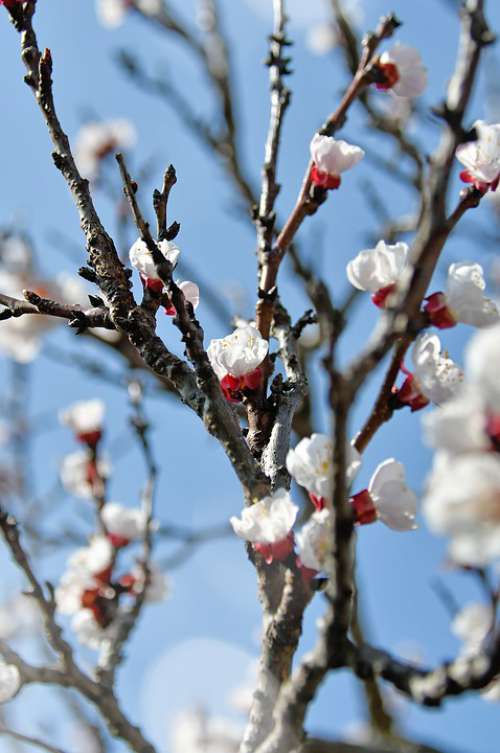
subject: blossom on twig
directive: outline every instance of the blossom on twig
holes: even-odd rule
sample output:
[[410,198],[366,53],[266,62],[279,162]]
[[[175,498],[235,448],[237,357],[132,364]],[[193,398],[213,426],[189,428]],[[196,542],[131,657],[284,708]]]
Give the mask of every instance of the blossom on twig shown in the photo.
[[427,70],[423,64],[419,51],[415,48],[397,42],[390,50],[386,51],[380,56],[377,66],[384,76],[385,81],[376,83],[377,88],[383,90],[391,90],[397,97],[411,98],[421,96],[427,85]]
[[240,518],[234,516],[230,518],[230,522],[236,535],[252,543],[255,550],[261,554],[269,564],[274,560],[281,560],[286,558],[291,552],[293,548],[293,537],[291,533],[299,508],[292,502],[289,492],[283,489],[278,489],[274,493],[243,509]]
[[136,144],[137,136],[134,126],[126,118],[107,121],[92,121],[83,125],[77,135],[75,142],[75,161],[81,174],[89,180],[96,180],[99,176],[103,159],[118,151],[132,148]]
[[415,521],[416,509],[416,496],[405,484],[405,473],[403,465],[394,459],[387,459],[378,465],[370,480],[368,488],[352,496],[350,501],[353,505],[356,523],[361,524],[368,524],[380,520],[393,530],[402,531],[414,530],[418,527]]
[[364,157],[365,153],[361,148],[350,144],[345,141],[322,135],[316,133],[311,141],[310,148],[313,165],[311,172],[311,180],[314,185],[326,189],[335,189],[340,186],[342,173],[352,168]]
[[478,327],[487,327],[497,322],[500,318],[500,312],[495,302],[484,296],[485,284],[483,270],[480,264],[469,262],[460,262],[449,265],[446,293],[442,292],[433,293],[425,299],[424,310],[427,314],[431,323],[438,328],[443,329],[453,327],[459,322]]
[[18,669],[15,665],[9,664],[2,660],[0,660],[0,704],[10,701],[18,692],[21,686],[21,677]]
[[[306,488],[314,505],[320,510],[327,504],[331,504],[333,492],[333,442],[329,436],[317,433],[313,433],[309,438],[304,438],[297,444],[295,448],[288,451],[286,462],[288,472],[300,486]],[[348,485],[352,482],[361,465],[361,457],[358,451],[352,446],[348,444],[346,448],[347,462],[346,473]]]
[[483,120],[478,120],[473,124],[477,134],[477,139],[458,146],[456,150],[456,158],[467,168],[460,173],[460,177],[464,182],[473,184],[475,188],[483,193],[497,190],[500,176],[500,124],[487,125]]
[[236,402],[240,400],[243,391],[257,389],[261,383],[262,377],[260,366],[267,355],[268,349],[268,342],[262,338],[258,330],[253,325],[245,325],[234,330],[232,334],[220,339],[212,339],[207,349],[207,354],[213,369],[220,381],[222,390],[229,401]]
[[395,298],[394,294],[404,286],[408,279],[411,268],[409,264],[409,248],[407,244],[402,242],[391,245],[382,240],[377,243],[376,248],[363,250],[347,264],[347,276],[350,283],[359,290],[372,292],[372,302],[382,308],[392,304]]
[[443,403],[455,396],[463,380],[463,372],[449,357],[447,353],[442,351],[439,338],[435,334],[426,333],[419,336],[413,348],[412,357],[414,368],[413,373],[401,366],[401,370],[406,374],[406,378],[400,388],[393,388],[393,395],[399,406],[408,405],[413,412],[424,407],[430,402],[438,405]]
[[67,426],[72,430],[79,441],[91,447],[95,447],[99,441],[102,435],[102,427],[105,410],[105,405],[101,400],[96,399],[85,401],[80,401],[74,404],[67,409],[60,412],[59,417],[61,423]]

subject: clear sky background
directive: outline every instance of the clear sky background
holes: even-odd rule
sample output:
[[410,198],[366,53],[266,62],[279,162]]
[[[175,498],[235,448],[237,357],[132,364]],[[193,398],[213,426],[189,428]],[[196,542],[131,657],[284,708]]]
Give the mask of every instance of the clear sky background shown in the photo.
[[[228,334],[203,300],[203,279],[208,279],[222,297],[235,289],[245,303],[240,313],[251,316],[255,285],[254,230],[234,212],[234,192],[219,166],[185,132],[174,110],[137,88],[121,74],[114,59],[119,48],[132,50],[151,71],[166,71],[200,112],[210,117],[212,105],[205,78],[180,45],[132,15],[120,29],[110,32],[98,25],[92,0],[39,0],[36,21],[40,44],[52,49],[57,110],[71,138],[86,117],[128,118],[135,124],[140,139],[131,161],[134,170],[152,158],[154,167],[142,199],[160,182],[164,166],[173,161],[180,179],[172,197],[172,214],[183,226],[177,242],[190,266],[199,269],[202,300],[198,312],[208,338]],[[169,719],[182,708],[199,701],[216,714],[231,714],[225,696],[243,681],[247,662],[257,656],[260,617],[254,573],[239,541],[233,538],[208,544],[172,573],[172,597],[162,605],[149,607],[129,647],[129,659],[119,678],[123,704],[165,753]],[[45,127],[22,77],[17,36],[2,11],[0,18],[0,224],[16,223],[34,238],[40,268],[48,275],[64,270],[73,272],[86,258],[76,214],[63,180],[53,166]],[[418,532],[398,535],[376,524],[359,533],[360,582],[372,641],[395,652],[418,651],[429,664],[454,656],[459,646],[449,629],[450,617],[432,586],[437,575],[462,603],[481,596],[472,580],[444,569],[445,544],[430,535],[421,519]],[[110,496],[121,503],[135,505],[144,477],[143,463],[126,432],[127,409],[124,391],[85,374],[48,351],[30,370],[29,413],[39,428],[31,449],[31,470],[36,491],[46,492],[53,486],[61,456],[75,448],[67,432],[57,426],[57,411],[76,400],[100,396],[108,406],[107,444],[115,463]],[[238,485],[222,452],[187,409],[162,396],[147,400],[161,472],[157,518],[196,527],[225,521],[242,508]],[[293,66],[291,107],[288,114],[279,166],[283,187],[278,206],[281,217],[292,207],[307,158],[311,135],[335,104],[346,80],[339,53],[315,57],[304,43],[309,27],[324,16],[325,6],[320,0],[290,1]],[[375,170],[366,159],[300,234],[305,249],[339,296],[347,289],[344,266],[372,237],[378,222],[366,204],[365,180],[373,181],[395,214],[412,210],[412,197],[397,182]],[[267,70],[262,66],[270,24],[270,0],[220,0],[234,59],[245,162],[254,182],[258,181],[268,117]],[[430,85],[422,100],[422,109],[438,103],[454,63],[459,23],[446,0],[365,0],[363,27],[373,28],[379,15],[394,9],[404,23],[398,39],[419,47],[429,71]],[[499,753],[499,706],[468,697],[447,702],[441,711],[420,710],[403,702],[401,722],[409,734],[454,753]],[[419,438],[420,416],[401,411],[368,447],[356,487],[362,488],[377,463],[392,455],[406,464],[410,487],[421,493],[431,456]],[[364,719],[358,682],[336,672],[325,682],[306,722],[309,731],[341,737],[350,723]],[[465,231],[448,245],[446,260],[479,258],[473,228],[493,228],[493,214],[488,206],[479,208]],[[55,713],[40,690],[28,689],[13,704],[18,726],[35,729],[36,722]],[[376,320],[376,310],[365,301],[357,309],[342,344],[343,358],[359,351]],[[60,327],[46,342],[66,353],[86,353],[119,372],[121,363]],[[53,517],[83,528],[89,513],[79,501],[57,496]],[[295,317],[307,307],[306,300],[285,266],[280,291]],[[356,108],[341,136],[354,143],[376,143]],[[308,612],[301,652],[314,645],[315,620],[325,608],[319,595]],[[427,152],[431,151],[440,132],[426,116],[415,134]],[[97,207],[109,231],[115,231],[114,205],[103,192],[96,192]],[[353,416],[351,432],[358,430],[375,394],[373,386],[362,394]],[[453,357],[459,362],[468,327],[442,336]],[[488,118],[483,77],[469,112],[470,119]],[[21,581],[3,559],[1,590],[8,596]],[[40,562],[45,576],[56,579],[65,559],[60,554]],[[160,314],[160,331],[174,350],[181,352],[172,322]],[[500,30],[500,5],[487,2],[491,27]],[[55,229],[72,241],[66,254],[51,241]],[[186,18],[194,18],[194,0],[172,2]],[[497,249],[486,245],[479,250],[487,269]],[[326,416],[318,410],[317,427],[327,429]],[[436,276],[436,290],[443,285],[445,265]],[[487,53],[486,69],[493,70],[494,52]],[[9,365],[3,359],[1,377],[6,381]],[[377,149],[390,155],[385,141]],[[110,180],[119,186],[111,165]],[[56,734],[65,740],[64,724]]]

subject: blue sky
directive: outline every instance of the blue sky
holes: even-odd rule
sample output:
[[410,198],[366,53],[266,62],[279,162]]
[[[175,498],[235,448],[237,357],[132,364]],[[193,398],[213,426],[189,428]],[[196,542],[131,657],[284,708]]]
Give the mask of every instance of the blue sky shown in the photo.
[[[221,293],[236,286],[249,303],[243,314],[250,314],[255,287],[254,230],[233,211],[234,193],[217,164],[189,137],[173,110],[134,86],[121,74],[114,59],[119,48],[133,50],[151,71],[167,71],[201,112],[210,118],[212,105],[206,82],[182,47],[134,17],[113,33],[98,26],[92,0],[39,0],[36,22],[41,46],[50,46],[54,61],[54,86],[58,112],[71,139],[88,112],[103,118],[127,117],[134,122],[140,139],[131,161],[133,169],[154,157],[154,173],[142,196],[144,201],[169,161],[176,165],[179,180],[172,197],[172,215],[183,224],[178,242],[187,261]],[[225,696],[243,675],[247,658],[257,656],[259,617],[254,574],[239,541],[231,539],[208,544],[172,575],[172,596],[163,606],[150,606],[129,648],[129,659],[120,676],[120,693],[132,715],[167,753],[165,727],[172,715],[187,703],[201,701],[216,713],[226,712]],[[397,535],[380,526],[368,527],[359,534],[359,565],[362,590],[372,641],[398,652],[407,643],[417,643],[429,664],[452,656],[458,647],[449,630],[449,617],[431,585],[438,575],[462,602],[480,597],[471,580],[443,569],[444,543],[429,535],[423,522],[415,534]],[[2,68],[0,139],[0,224],[16,223],[34,238],[40,266],[47,275],[79,265],[50,241],[54,229],[68,238],[85,254],[75,212],[65,184],[51,163],[49,139],[30,93],[23,83],[17,36],[2,13],[0,21]],[[225,521],[242,508],[238,485],[221,451],[190,413],[169,399],[155,398],[147,402],[162,471],[158,499],[159,520],[198,526]],[[76,400],[99,396],[107,402],[109,423],[106,442],[116,456],[111,498],[134,505],[145,477],[141,459],[126,437],[127,406],[124,393],[44,354],[30,371],[30,416],[44,416],[44,429],[32,444],[32,471],[39,491],[47,491],[55,481],[59,459],[74,447],[68,433],[57,426],[56,411]],[[293,49],[292,104],[287,117],[281,156],[279,212],[282,217],[292,206],[304,168],[310,136],[336,102],[346,78],[337,53],[315,58],[305,46],[307,28],[324,13],[321,0],[291,2]],[[394,213],[412,210],[412,195],[364,162],[301,234],[305,253],[323,272],[337,297],[347,289],[344,264],[364,246],[377,225],[366,203],[363,179],[373,180]],[[234,57],[245,163],[254,182],[258,180],[267,125],[267,70],[262,66],[270,27],[269,0],[226,0],[221,3]],[[437,104],[453,66],[458,24],[445,1],[364,0],[365,28],[372,28],[380,14],[394,9],[404,22],[398,38],[419,47],[431,76],[422,106]],[[405,705],[401,722],[411,735],[458,753],[498,753],[498,707],[477,699],[450,700],[441,711],[422,711]],[[421,492],[431,455],[419,438],[420,417],[401,411],[377,436],[366,452],[359,482],[361,488],[378,462],[393,454],[406,465],[410,486]],[[341,674],[330,676],[307,720],[309,730],[339,736],[349,722],[363,718],[357,682]],[[358,352],[375,322],[376,311],[364,301],[357,309],[340,349],[346,359]],[[118,371],[120,362],[59,328],[48,341],[68,353],[89,353]],[[477,247],[470,235],[453,238],[446,260],[483,258],[488,264],[497,249]],[[286,266],[281,277],[280,294],[295,316],[308,306]],[[355,143],[375,143],[359,111],[354,110],[342,135]],[[31,688],[13,703],[18,723],[34,724],[41,714],[22,714],[30,700],[44,695]],[[208,338],[227,334],[203,300],[198,312]],[[466,327],[445,334],[444,342],[457,361],[469,332]],[[314,622],[324,607],[319,595],[308,613],[302,650],[314,642]],[[373,385],[362,393],[352,418],[352,434],[358,429],[374,395]],[[62,496],[55,517],[86,519],[79,502]],[[432,150],[439,132],[428,118],[415,135],[428,153]],[[114,232],[114,207],[102,192],[96,192],[97,206],[107,227]],[[486,116],[482,79],[469,112],[471,121]],[[180,351],[176,331],[165,317],[159,327],[172,349]],[[56,578],[63,561],[59,555],[41,563],[45,576]],[[482,206],[473,217],[474,226],[493,227],[492,213]],[[192,19],[195,2],[178,0],[171,3]],[[489,17],[493,28],[500,28],[500,7],[490,2]],[[6,595],[19,582],[10,567]],[[318,408],[317,426],[326,429],[326,415]],[[435,276],[439,288],[445,266]],[[385,141],[376,148],[391,153]],[[9,367],[2,362],[2,377]]]

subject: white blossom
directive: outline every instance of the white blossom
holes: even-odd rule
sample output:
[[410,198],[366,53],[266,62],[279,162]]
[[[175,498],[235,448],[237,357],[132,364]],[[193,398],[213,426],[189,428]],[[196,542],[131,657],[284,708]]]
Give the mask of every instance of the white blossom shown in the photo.
[[[12,317],[1,322],[0,331],[0,352],[19,363],[29,363],[37,357],[41,348],[41,339],[43,335],[58,324],[57,320],[53,317],[38,315],[24,315],[17,317]],[[0,289],[2,293],[19,300],[24,300],[23,289],[33,290],[43,296],[57,297],[56,289],[53,284],[41,282],[29,277],[0,270]]]
[[[160,279],[158,275],[151,251],[148,248],[145,242],[139,238],[135,242],[130,249],[129,254],[130,261],[132,265],[140,274],[143,278],[156,280]],[[180,250],[176,244],[167,240],[163,240],[157,245],[160,251],[166,260],[170,262],[173,268],[175,268],[180,254]]]
[[59,417],[61,423],[67,426],[77,435],[83,435],[101,431],[105,410],[105,405],[100,399],[92,399],[87,401],[80,401],[72,405],[67,409],[60,412]]
[[441,351],[441,345],[438,335],[426,333],[419,336],[413,348],[412,357],[414,365],[414,375],[421,393],[432,402],[438,405],[445,402],[456,395],[463,380],[463,372],[448,356]]
[[473,123],[477,133],[477,140],[468,142],[457,147],[456,154],[457,159],[463,164],[471,176],[481,183],[492,183],[497,179],[500,173],[500,124],[486,124],[482,119]]
[[323,22],[311,26],[306,35],[306,45],[311,52],[316,55],[321,56],[325,55],[336,47],[338,43],[338,35],[335,28],[331,23]]
[[[329,436],[317,433],[313,433],[310,438],[303,438],[294,449],[289,449],[286,460],[287,469],[296,482],[318,497],[330,500],[333,493],[333,442]],[[347,467],[346,471],[348,485],[352,482],[361,465],[361,458],[357,450],[352,445],[347,445],[346,449],[347,459]]]
[[422,420],[425,439],[430,446],[438,450],[456,454],[489,449],[490,441],[486,431],[486,417],[484,411],[484,402],[480,392],[465,383],[455,396],[437,409],[425,415]]
[[314,163],[319,171],[331,175],[339,175],[355,166],[364,156],[364,151],[360,148],[345,141],[341,140],[336,140],[332,137],[315,134],[310,145],[311,156]]
[[231,517],[230,522],[236,535],[250,542],[270,544],[282,541],[288,536],[295,522],[298,511],[298,507],[292,502],[289,492],[283,489],[278,489],[274,493],[243,509],[241,513],[241,518]]
[[493,411],[500,412],[500,323],[474,334],[468,344],[465,354],[466,373],[469,381],[477,390],[488,407]]
[[428,486],[424,501],[424,511],[429,527],[434,531],[451,537],[450,551],[452,558],[461,563],[475,565],[486,565],[500,555],[500,458],[496,454],[471,452],[451,458],[437,456],[437,461],[428,481]]
[[199,288],[197,284],[191,281],[181,281],[183,282],[177,283],[177,285],[183,294],[186,301],[190,303],[195,310],[198,306],[200,301],[200,293]]
[[268,342],[262,338],[258,330],[252,325],[236,328],[233,333],[221,339],[211,339],[207,352],[211,365],[220,380],[229,374],[237,378],[253,372],[262,362],[268,353]]
[[416,495],[406,486],[404,466],[394,459],[387,459],[378,465],[369,483],[368,491],[375,507],[378,518],[389,527],[399,531],[413,530],[418,527],[415,521],[416,511]]
[[38,608],[34,601],[30,596],[21,594],[10,599],[0,606],[0,640],[8,640],[25,636],[35,632],[39,624],[39,620],[40,616]]
[[[154,603],[162,601],[168,596],[170,589],[169,580],[166,574],[154,563],[149,563],[149,570],[145,601],[149,603]],[[144,580],[144,569],[138,565],[133,568],[131,573],[134,583],[132,590],[136,593],[142,592]]]
[[484,327],[496,323],[500,317],[500,313],[496,304],[490,299],[485,297],[483,292],[486,286],[481,265],[477,263],[465,262],[451,264],[448,273],[446,296],[448,307],[456,321],[478,327]]
[[391,64],[396,66],[399,79],[391,88],[391,92],[400,97],[416,97],[422,94],[427,85],[427,70],[423,64],[418,50],[414,48],[397,42],[390,50],[383,53],[380,58],[380,64],[383,65]]
[[208,716],[203,709],[195,708],[177,713],[173,720],[170,733],[169,746],[170,753],[234,753],[238,750],[243,731],[240,727],[230,720],[223,718]]
[[298,552],[302,564],[308,568],[319,571],[323,568],[325,558],[332,546],[332,540],[330,522],[330,510],[326,508],[322,510],[314,513],[296,536]]
[[111,29],[116,28],[122,24],[129,6],[127,0],[96,0],[96,12],[99,22],[105,27]]
[[101,514],[102,519],[107,531],[111,534],[121,537],[128,540],[132,540],[143,536],[147,523],[147,517],[143,509],[137,508],[128,508],[116,503],[110,502],[104,505]]
[[71,627],[79,643],[97,651],[106,637],[106,631],[95,619],[91,610],[87,609],[80,609],[73,617],[71,621]]
[[11,700],[18,692],[21,686],[21,677],[18,668],[14,665],[9,664],[4,661],[0,660],[0,703],[5,703]]
[[[84,124],[77,134],[75,142],[75,161],[80,172],[87,179],[94,180],[98,177],[102,160],[113,152],[132,148],[136,144],[137,136],[134,126],[127,119],[116,119],[102,122],[94,121]],[[110,9],[115,0],[109,0],[106,4]],[[105,0],[101,0],[104,7]]]
[[82,572],[84,574],[95,575],[100,573],[111,565],[113,557],[113,548],[107,537],[100,535],[96,535],[90,541],[87,547],[83,547],[75,551],[70,557],[68,561],[69,569]]
[[377,244],[375,248],[363,250],[352,260],[347,264],[347,276],[350,283],[357,289],[374,293],[397,283],[404,279],[409,268],[409,248],[407,244],[402,242],[390,245],[381,240]]
[[95,587],[95,581],[91,574],[82,568],[72,568],[70,567],[62,576],[55,590],[55,599],[58,612],[69,615],[75,614],[81,609],[82,605],[81,601],[84,591]]
[[[85,499],[92,499],[94,492],[92,480],[89,474],[89,457],[87,451],[83,450],[66,455],[63,459],[60,466],[59,473],[61,482],[66,491],[78,497]],[[104,456],[98,457],[96,469],[99,479],[104,479],[108,478],[111,472],[111,465],[108,459]]]

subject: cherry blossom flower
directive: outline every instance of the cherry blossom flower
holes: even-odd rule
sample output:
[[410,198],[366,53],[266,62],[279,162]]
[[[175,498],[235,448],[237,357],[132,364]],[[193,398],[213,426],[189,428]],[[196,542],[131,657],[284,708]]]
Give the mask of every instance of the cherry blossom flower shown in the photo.
[[314,24],[308,31],[306,38],[306,45],[311,52],[316,55],[321,56],[325,55],[336,47],[338,43],[338,36],[335,27],[332,23],[323,23]]
[[291,533],[299,508],[292,502],[289,492],[283,489],[278,489],[274,493],[243,509],[241,514],[241,518],[231,517],[230,522],[236,535],[252,543],[255,549],[261,553],[268,563],[277,560],[285,559],[291,552],[293,548],[293,539]]
[[111,29],[116,28],[122,24],[126,14],[131,4],[130,0],[96,0],[96,12],[99,22],[105,27]]
[[233,333],[221,339],[212,339],[207,350],[207,354],[213,369],[221,383],[221,387],[227,399],[233,402],[240,400],[242,390],[254,390],[259,387],[262,377],[260,366],[267,355],[268,349],[268,342],[261,337],[259,331],[251,324],[236,328]]
[[402,366],[401,368],[407,376],[401,387],[394,390],[394,396],[400,406],[409,405],[412,412],[424,408],[430,401],[438,405],[452,398],[457,392],[463,380],[463,372],[447,355],[441,351],[441,344],[439,338],[435,335],[427,333],[419,336],[414,346],[412,356],[414,367],[414,373],[410,372]]
[[113,557],[113,548],[107,537],[100,535],[92,538],[87,546],[76,550],[70,557],[68,561],[69,569],[82,572],[83,574],[98,575],[104,572],[111,566]]
[[491,447],[491,440],[488,435],[484,401],[479,391],[466,384],[459,391],[454,398],[448,401],[436,410],[424,416],[423,421],[424,436],[429,445],[438,450],[453,454],[486,450]]
[[446,293],[438,292],[427,297],[424,311],[428,314],[431,324],[441,329],[452,327],[459,322],[478,327],[485,327],[496,323],[500,317],[500,313],[496,304],[491,299],[484,297],[485,284],[482,267],[477,263],[467,262],[453,263],[449,268]]
[[61,423],[67,426],[72,430],[79,441],[92,447],[96,446],[102,435],[102,426],[105,410],[105,405],[100,399],[93,399],[86,401],[80,401],[74,404],[67,409],[60,412],[59,417]]
[[390,89],[397,97],[413,98],[421,95],[427,86],[427,70],[423,65],[418,49],[397,42],[389,51],[385,51],[380,57],[378,65],[385,77],[385,82],[375,84],[378,88],[384,90]]
[[[303,438],[294,449],[290,449],[287,455],[286,462],[287,468],[290,474],[299,485],[307,489],[312,501],[318,509],[322,509],[327,502],[331,503],[333,492],[333,442],[329,436],[315,433],[308,438]],[[361,457],[357,450],[349,444],[346,449],[347,459],[347,467],[346,471],[348,485],[352,482],[361,465]]]
[[89,609],[85,608],[79,610],[73,617],[71,623],[71,627],[79,643],[88,647],[94,650],[98,650],[105,639],[107,635],[106,629],[96,620],[94,612]]
[[[115,152],[132,148],[136,144],[137,136],[134,126],[128,121],[124,119],[119,119],[101,122],[93,121],[83,125],[77,135],[75,143],[75,161],[79,171],[86,178],[90,180],[96,180],[99,176],[102,162],[106,157]],[[111,8],[109,2],[105,4]]]
[[34,634],[40,627],[40,613],[31,596],[20,594],[10,599],[0,606],[0,640],[9,640]]
[[[146,243],[139,238],[135,242],[132,246],[129,252],[130,261],[133,267],[137,269],[145,286],[159,292],[163,291],[163,283],[159,277],[153,257],[152,253],[148,248]],[[180,250],[176,244],[167,240],[163,240],[157,245],[163,256],[175,269],[180,255]]]
[[376,248],[363,250],[352,260],[347,264],[347,276],[350,283],[356,288],[363,291],[368,291],[372,293],[372,300],[378,307],[384,307],[393,303],[394,299],[393,293],[402,288],[407,281],[411,268],[409,264],[409,249],[408,244],[401,242],[389,246],[382,240],[377,243]]
[[[88,645],[83,626],[87,626],[91,615],[95,623],[102,628],[107,626],[111,622],[116,606],[116,592],[110,582],[113,563],[113,546],[106,536],[96,536],[91,539],[88,546],[76,550],[68,560],[67,567],[55,591],[55,598],[57,610],[64,614],[71,614],[75,616],[75,631],[79,640]],[[80,615],[83,610],[86,615]]]
[[415,530],[417,526],[415,521],[416,509],[416,495],[405,485],[405,473],[403,465],[394,459],[387,459],[378,465],[369,483],[368,489],[360,492],[351,497],[357,524],[364,524],[372,523],[378,519],[394,530],[401,531]]
[[18,668],[14,665],[9,664],[2,660],[0,660],[0,703],[5,703],[11,700],[18,692],[22,684],[20,674]]
[[434,532],[451,537],[450,552],[452,559],[462,564],[482,566],[491,562],[500,555],[500,458],[496,453],[472,452],[451,457],[437,454],[434,467],[428,481],[428,486],[424,500],[424,512],[428,525]]
[[490,410],[496,413],[500,413],[500,324],[475,333],[467,345],[465,356],[465,360],[467,377],[471,384],[475,387]]
[[132,540],[143,536],[147,525],[147,518],[145,512],[139,508],[130,509],[119,504],[110,502],[105,504],[101,512],[101,516],[109,536],[111,542],[116,549],[125,546]]
[[297,544],[297,549],[300,559],[300,563],[310,570],[319,571],[323,569],[324,564],[326,557],[332,546],[332,541],[330,521],[331,514],[329,509],[325,508],[314,513],[296,536]]
[[313,165],[311,172],[311,180],[313,184],[325,189],[335,189],[339,187],[341,182],[341,174],[355,166],[364,156],[365,152],[360,148],[341,140],[336,140],[332,137],[315,134],[310,144],[310,148]]
[[[198,307],[200,300],[200,293],[198,285],[191,281],[176,282],[177,287],[181,290],[187,302],[191,304],[194,310]],[[175,316],[177,312],[174,305],[171,303],[165,307],[165,313],[168,315]]]
[[[162,601],[166,598],[169,592],[169,581],[167,575],[161,571],[159,567],[153,563],[150,563],[148,577],[145,600],[149,603],[154,603]],[[120,579],[120,585],[125,588],[131,593],[136,595],[142,592],[144,581],[144,568],[138,565],[132,569],[131,573],[127,574]]]
[[[11,317],[0,323],[0,352],[19,363],[29,363],[37,357],[41,348],[43,335],[58,325],[57,320],[53,317],[38,315],[27,315],[18,317]],[[24,299],[23,290],[28,289],[44,296],[58,299],[58,288],[54,283],[38,280],[31,276],[17,274],[0,270],[0,289],[4,294],[20,300]]]
[[500,176],[500,124],[487,125],[484,121],[478,120],[473,124],[477,134],[477,139],[458,146],[456,152],[457,159],[467,168],[460,173],[460,178],[467,183],[473,183],[476,189],[484,193],[490,190],[496,192]]
[[96,460],[90,456],[84,449],[67,455],[63,459],[59,471],[60,479],[63,486],[69,493],[84,499],[90,499],[101,490],[103,481],[108,478],[111,472],[111,465],[109,461],[106,457],[101,456]]

